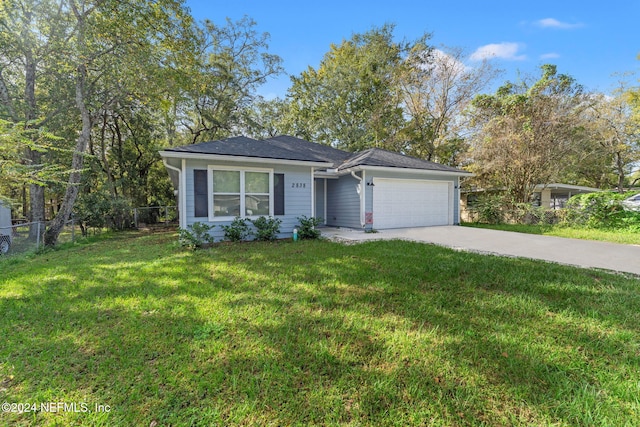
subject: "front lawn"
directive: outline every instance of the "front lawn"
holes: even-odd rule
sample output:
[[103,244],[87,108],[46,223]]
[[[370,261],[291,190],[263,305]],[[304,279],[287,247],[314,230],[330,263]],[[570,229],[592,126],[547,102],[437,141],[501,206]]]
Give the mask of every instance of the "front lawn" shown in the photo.
[[484,228],[533,234],[538,234],[569,238],[573,238],[587,240],[595,240],[606,241],[616,243],[640,245],[640,232],[634,232],[627,229],[615,230],[582,228],[559,225],[536,225],[514,224],[493,224],[471,223],[463,223],[462,225],[471,227]]
[[56,402],[47,411],[0,414],[1,425],[181,426],[186,425],[424,425],[447,426],[484,425],[640,425],[640,281],[629,277],[533,261],[465,253],[410,241],[372,242],[349,246],[323,241],[227,244],[194,253],[175,247],[175,233],[150,235],[124,234],[35,256],[0,261],[0,400],[14,404]]

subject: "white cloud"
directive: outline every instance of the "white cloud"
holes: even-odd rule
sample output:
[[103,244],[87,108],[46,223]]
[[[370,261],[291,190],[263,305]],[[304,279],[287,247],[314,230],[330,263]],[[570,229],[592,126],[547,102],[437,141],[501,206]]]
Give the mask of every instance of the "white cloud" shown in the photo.
[[553,59],[560,58],[560,54],[552,52],[551,53],[547,53],[540,55],[540,59]]
[[542,28],[568,29],[580,28],[584,25],[581,23],[573,23],[562,22],[554,18],[545,18],[535,22],[536,25]]
[[518,52],[523,45],[511,42],[504,42],[502,43],[485,45],[478,48],[470,57],[471,60],[477,61],[487,59],[492,59],[496,58],[510,60],[516,60],[518,61],[527,59],[526,55],[518,55]]
[[440,67],[452,69],[457,73],[461,73],[469,70],[470,68],[465,65],[465,64],[455,57],[439,49],[434,49],[433,54],[436,59],[436,64],[439,64]]

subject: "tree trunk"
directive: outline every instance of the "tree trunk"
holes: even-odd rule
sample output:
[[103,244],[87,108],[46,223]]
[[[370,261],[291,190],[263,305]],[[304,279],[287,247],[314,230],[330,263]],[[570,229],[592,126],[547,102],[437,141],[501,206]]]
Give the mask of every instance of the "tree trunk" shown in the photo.
[[[37,108],[35,92],[36,80],[36,73],[37,65],[31,50],[27,49],[25,53],[25,85],[24,98],[27,106],[25,114],[25,128],[29,129],[33,126],[33,122],[37,116]],[[30,227],[29,237],[33,240],[37,239],[38,230],[43,229],[37,223],[44,223],[45,219],[45,188],[36,184],[30,184],[29,188],[30,198],[30,207],[29,220],[33,223]],[[27,160],[32,168],[37,169],[41,168],[42,154],[36,150],[27,149],[26,156]],[[30,14],[27,16],[30,21]]]
[[83,64],[77,68],[76,95],[76,106],[80,111],[82,122],[82,129],[77,141],[73,155],[71,172],[63,200],[57,215],[50,225],[46,232],[44,241],[46,246],[54,246],[65,224],[69,219],[73,209],[78,193],[85,152],[87,148],[90,137],[92,122],[90,113],[86,103],[85,94],[85,90],[87,75],[87,67]]
[[617,184],[617,191],[620,193],[624,193],[624,184],[625,176],[624,165],[624,161],[623,157],[620,152],[615,152],[616,164],[616,169],[618,181]]

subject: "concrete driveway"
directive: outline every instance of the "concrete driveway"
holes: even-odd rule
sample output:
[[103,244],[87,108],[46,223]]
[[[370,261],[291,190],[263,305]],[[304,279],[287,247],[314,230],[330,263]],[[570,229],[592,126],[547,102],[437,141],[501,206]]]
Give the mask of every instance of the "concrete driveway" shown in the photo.
[[597,268],[640,275],[640,246],[546,236],[458,226],[429,227],[383,230],[376,233],[365,233],[359,230],[330,228],[322,228],[322,236],[339,240],[352,241],[399,239],[416,241],[435,244],[460,250],[542,260],[587,268]]

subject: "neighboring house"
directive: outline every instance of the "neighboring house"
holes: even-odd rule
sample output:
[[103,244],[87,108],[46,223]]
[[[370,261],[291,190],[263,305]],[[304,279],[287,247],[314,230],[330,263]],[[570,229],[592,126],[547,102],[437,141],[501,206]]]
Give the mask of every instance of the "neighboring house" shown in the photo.
[[[533,205],[544,207],[550,209],[557,209],[564,208],[568,199],[574,195],[601,191],[600,189],[589,187],[558,183],[552,183],[550,184],[538,184],[534,189],[531,200]],[[482,195],[490,192],[496,193],[504,190],[494,190],[474,189],[461,192],[461,220],[470,222],[475,219],[473,210],[478,198]]]
[[550,184],[539,184],[535,187],[533,200],[536,205],[553,209],[557,209],[564,208],[568,199],[575,195],[602,191],[600,189],[589,187],[557,183],[552,183]]
[[244,137],[237,137],[162,150],[161,155],[177,192],[180,215],[180,226],[184,228],[198,221],[215,225],[214,237],[223,238],[223,231],[219,226],[228,224],[236,217],[256,218],[260,216],[273,216],[282,220],[280,237],[290,237],[301,216],[322,218],[324,224],[331,226],[367,229],[380,229],[455,224],[459,224],[459,178],[472,175],[466,171],[376,148],[357,153],[352,153],[289,136],[280,136],[260,141]]

